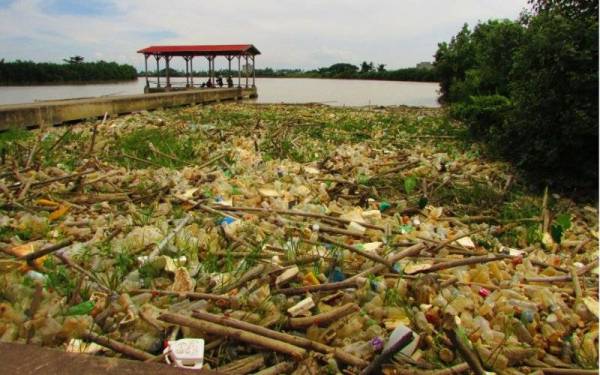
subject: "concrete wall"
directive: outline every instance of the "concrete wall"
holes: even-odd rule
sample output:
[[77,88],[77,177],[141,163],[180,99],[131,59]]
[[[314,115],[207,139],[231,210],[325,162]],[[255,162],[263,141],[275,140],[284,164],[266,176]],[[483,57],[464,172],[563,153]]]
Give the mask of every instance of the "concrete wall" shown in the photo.
[[0,130],[5,130],[12,127],[24,127],[49,126],[71,121],[81,120],[86,118],[103,116],[107,111],[109,115],[128,113],[136,111],[187,105],[208,103],[229,100],[237,100],[257,97],[257,88],[220,88],[218,89],[207,89],[162,93],[119,96],[105,98],[66,100],[0,106]]

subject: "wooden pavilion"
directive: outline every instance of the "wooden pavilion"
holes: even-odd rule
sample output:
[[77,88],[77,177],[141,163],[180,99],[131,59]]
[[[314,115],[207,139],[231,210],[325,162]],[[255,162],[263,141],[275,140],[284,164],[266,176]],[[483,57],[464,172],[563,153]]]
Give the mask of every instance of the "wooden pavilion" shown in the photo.
[[[255,56],[261,53],[253,44],[239,44],[237,45],[188,45],[166,46],[152,46],[142,49],[136,52],[144,54],[145,62],[145,75],[146,83],[145,92],[160,92],[202,87],[201,84],[194,84],[193,61],[195,57],[205,57],[208,61],[208,82],[210,82],[210,86],[215,87],[215,67],[214,63],[217,56],[224,56],[228,62],[229,77],[231,76],[232,60],[237,58],[238,78],[237,86],[242,88],[242,71],[241,60],[245,59],[244,69],[245,83],[245,87],[249,88],[249,78],[250,74],[249,70],[250,62],[252,67],[252,83],[251,87],[255,87]],[[185,87],[173,87],[170,75],[170,62],[173,57],[182,57],[186,63],[185,76],[186,78]],[[156,73],[157,75],[156,86],[151,88],[148,70],[148,58],[153,57],[156,61]],[[161,58],[165,61],[166,81],[165,85],[161,87],[160,76],[160,62]]]

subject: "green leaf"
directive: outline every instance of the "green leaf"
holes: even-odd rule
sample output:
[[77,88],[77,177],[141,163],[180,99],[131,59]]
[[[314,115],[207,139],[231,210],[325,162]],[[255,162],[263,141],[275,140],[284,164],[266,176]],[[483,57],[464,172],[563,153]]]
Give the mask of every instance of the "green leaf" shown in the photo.
[[412,225],[408,224],[405,224],[400,226],[400,232],[403,234],[412,233],[410,232],[414,231],[414,227]]
[[418,205],[420,209],[424,209],[427,204],[428,204],[428,200],[427,197],[424,196],[420,198],[418,202]]
[[564,231],[568,230],[571,226],[571,216],[568,214],[561,214],[556,217],[555,222],[562,227]]
[[413,176],[409,177],[407,177],[404,181],[404,187],[405,191],[407,194],[411,194],[417,186],[418,182],[417,178]]
[[94,308],[96,304],[92,301],[88,300],[77,305],[71,306],[64,315],[86,315],[90,313]]
[[556,243],[560,243],[563,235],[564,229],[561,225],[556,224],[552,224],[550,229],[550,233],[553,239]]
[[368,184],[369,180],[370,180],[369,176],[363,174],[359,174],[356,179],[357,183],[361,185],[365,185]]

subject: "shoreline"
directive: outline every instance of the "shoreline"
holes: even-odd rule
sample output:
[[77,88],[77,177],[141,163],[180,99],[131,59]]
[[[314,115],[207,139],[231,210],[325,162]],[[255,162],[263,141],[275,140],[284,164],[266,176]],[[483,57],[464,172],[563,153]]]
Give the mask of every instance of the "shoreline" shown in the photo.
[[51,82],[11,83],[9,84],[0,83],[0,87],[21,87],[44,86],[79,86],[88,85],[95,84],[93,85],[102,84],[109,84],[130,83],[138,80],[137,77],[136,79],[124,80],[105,80],[97,81],[99,80],[87,81],[73,81]]

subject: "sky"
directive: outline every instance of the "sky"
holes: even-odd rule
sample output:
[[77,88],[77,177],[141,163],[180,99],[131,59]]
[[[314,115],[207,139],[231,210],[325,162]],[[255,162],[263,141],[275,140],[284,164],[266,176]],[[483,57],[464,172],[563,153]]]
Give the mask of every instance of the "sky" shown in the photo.
[[[131,64],[140,69],[143,65],[143,57],[135,51],[150,45],[189,44],[254,44],[262,53],[256,60],[256,67],[312,69],[340,62],[346,62],[358,65],[363,61],[386,64],[388,69],[415,66],[418,62],[432,61],[439,42],[448,40],[457,33],[464,23],[471,25],[493,18],[515,19],[527,5],[526,0],[319,0],[224,0],[218,1],[196,0],[0,0],[0,59],[61,62],[63,58],[76,55],[84,56],[86,61],[105,60]],[[226,59],[217,59],[217,68],[226,66]],[[199,69],[206,68],[203,61],[193,66]],[[175,62],[174,68],[184,67],[183,62]]]

